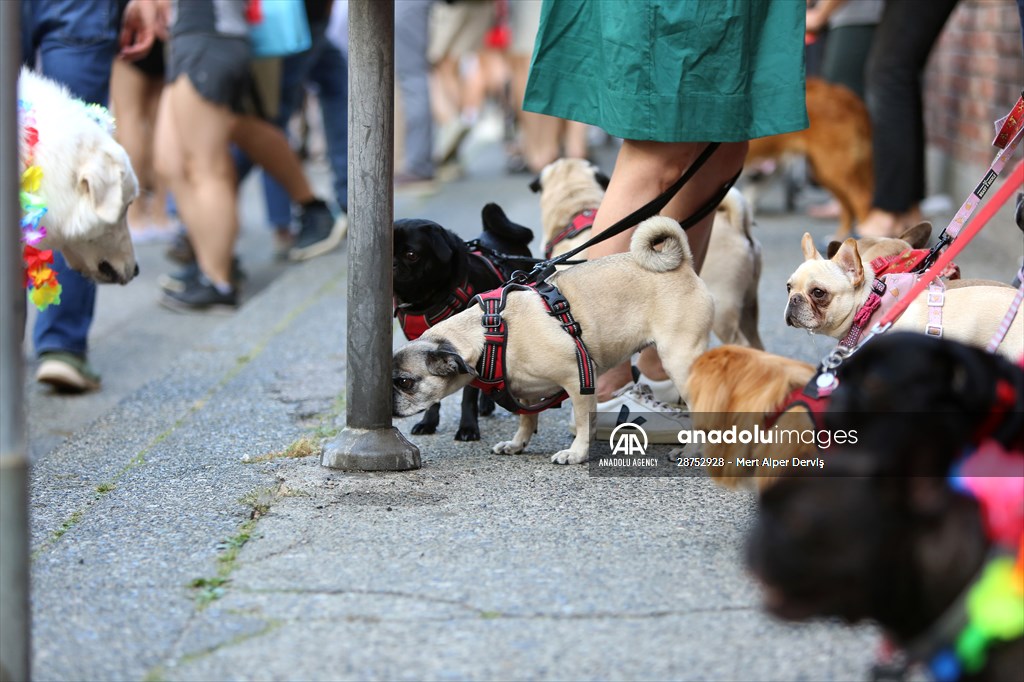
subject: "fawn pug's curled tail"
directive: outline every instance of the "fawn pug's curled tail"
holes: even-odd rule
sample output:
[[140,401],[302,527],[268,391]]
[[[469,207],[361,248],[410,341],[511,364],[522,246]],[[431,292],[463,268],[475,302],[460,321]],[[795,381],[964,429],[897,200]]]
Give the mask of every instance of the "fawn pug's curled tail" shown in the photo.
[[676,269],[686,261],[692,266],[693,260],[686,236],[678,222],[671,218],[663,216],[655,216],[644,221],[636,229],[631,239],[630,246],[631,255],[642,268],[654,272],[668,272]]

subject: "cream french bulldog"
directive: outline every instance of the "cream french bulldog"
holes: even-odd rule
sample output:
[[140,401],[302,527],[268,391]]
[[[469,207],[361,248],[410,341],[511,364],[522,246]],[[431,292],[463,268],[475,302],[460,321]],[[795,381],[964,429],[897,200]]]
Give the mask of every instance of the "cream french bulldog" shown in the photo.
[[[785,319],[788,325],[840,339],[844,338],[853,325],[855,315],[870,295],[874,274],[869,264],[864,264],[855,239],[846,239],[831,259],[825,259],[816,249],[810,235],[805,233],[802,242],[804,261],[791,276],[787,284],[789,298],[785,312]],[[942,336],[983,348],[996,331],[1015,295],[1014,290],[1005,286],[978,285],[946,288],[942,310]],[[925,332],[928,322],[927,291],[916,299],[893,325],[894,329]],[[1024,323],[1018,314],[997,350],[1013,361],[1019,359],[1024,352]]]
[[[630,251],[586,262],[555,274],[550,280],[568,300],[598,374],[617,365],[648,344],[656,346],[666,370],[683,396],[691,363],[707,348],[715,306],[705,285],[694,272],[687,237],[676,221],[659,215],[640,224],[632,236]],[[555,464],[586,462],[592,436],[589,414],[596,410],[596,396],[580,394],[575,344],[558,320],[549,315],[538,294],[532,291],[510,291],[503,314],[508,331],[505,378],[512,393],[522,404],[530,405],[564,388],[573,406],[576,435],[570,447],[550,457]],[[392,386],[394,416],[412,416],[470,383],[485,345],[480,306],[474,306],[428,329],[421,337],[399,350],[394,356]],[[535,415],[522,415],[513,438],[492,447],[495,454],[519,454],[526,448],[539,421]]]
[[[761,245],[752,233],[753,217],[750,205],[739,190],[732,188],[717,208],[701,277],[707,285],[715,301],[714,333],[723,343],[743,345],[763,349],[763,344],[758,333],[758,284],[762,266]],[[610,180],[595,165],[584,159],[562,158],[547,165],[530,184],[532,191],[540,193],[541,220],[546,248],[550,244],[551,256],[563,254],[584,243],[593,236],[590,229],[552,244],[552,240],[572,223],[584,211],[597,211]]]

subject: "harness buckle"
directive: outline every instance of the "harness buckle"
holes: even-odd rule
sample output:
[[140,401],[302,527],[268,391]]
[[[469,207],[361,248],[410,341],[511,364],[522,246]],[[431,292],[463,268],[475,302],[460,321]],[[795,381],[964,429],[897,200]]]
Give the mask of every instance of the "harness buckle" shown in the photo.
[[580,324],[576,320],[570,324],[563,324],[562,326],[565,331],[572,336],[577,337],[581,336],[581,328]]
[[484,313],[481,317],[482,326],[489,329],[496,329],[500,327],[503,321],[503,319],[500,313]]
[[561,314],[566,312],[569,310],[570,306],[568,302],[565,298],[561,298],[554,301],[548,301],[551,308],[551,313],[557,314]]

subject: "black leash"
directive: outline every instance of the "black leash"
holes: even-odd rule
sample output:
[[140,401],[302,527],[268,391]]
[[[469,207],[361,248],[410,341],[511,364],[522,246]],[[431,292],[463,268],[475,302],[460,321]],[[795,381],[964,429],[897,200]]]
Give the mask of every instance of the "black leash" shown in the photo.
[[[708,144],[697,158],[674,183],[657,197],[574,249],[555,258],[539,261],[529,272],[519,271],[515,272],[509,281],[520,284],[543,281],[553,274],[557,265],[566,264],[569,259],[592,246],[620,233],[659,213],[665,206],[707,161],[720,145],[717,141]],[[689,217],[680,222],[682,229],[687,230],[715,210],[739,177],[739,172],[728,181],[703,205]]]

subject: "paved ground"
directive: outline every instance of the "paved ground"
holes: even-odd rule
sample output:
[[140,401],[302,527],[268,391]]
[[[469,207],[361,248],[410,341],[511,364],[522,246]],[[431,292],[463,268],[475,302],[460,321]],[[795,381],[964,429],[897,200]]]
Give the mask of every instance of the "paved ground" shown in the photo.
[[[826,624],[786,625],[760,614],[758,587],[742,572],[742,537],[752,518],[752,496],[723,491],[704,478],[637,480],[589,478],[586,467],[556,467],[545,456],[570,442],[563,413],[543,414],[540,434],[523,457],[492,457],[486,444],[506,437],[515,426],[510,414],[484,419],[481,443],[454,443],[456,405],[446,403],[438,435],[417,438],[424,468],[408,473],[354,474],[322,469],[313,453],[344,424],[346,277],[348,265],[344,251],[295,267],[273,263],[257,196],[246,188],[241,252],[249,277],[245,305],[232,317],[181,316],[156,307],[155,276],[168,267],[157,246],[142,246],[143,278],[125,288],[102,289],[91,357],[104,376],[104,390],[94,395],[66,399],[27,383],[32,462],[34,673],[38,680],[397,679],[593,679],[862,680],[877,642],[874,631]],[[518,223],[539,224],[536,196],[526,189],[528,178],[503,174],[498,145],[472,138],[465,154],[466,175],[429,192],[399,194],[396,215],[435,218],[467,238],[479,233],[479,209],[485,201],[497,200]],[[757,233],[767,255],[761,289],[761,333],[770,351],[816,361],[832,347],[831,341],[787,329],[782,322],[785,279],[800,260],[799,238],[805,229],[824,236],[830,225],[771,210],[781,203],[769,193],[759,214]],[[968,274],[1009,280],[1022,254],[1019,237],[1003,213],[960,262]],[[608,167],[613,150],[604,149],[601,162]]]

